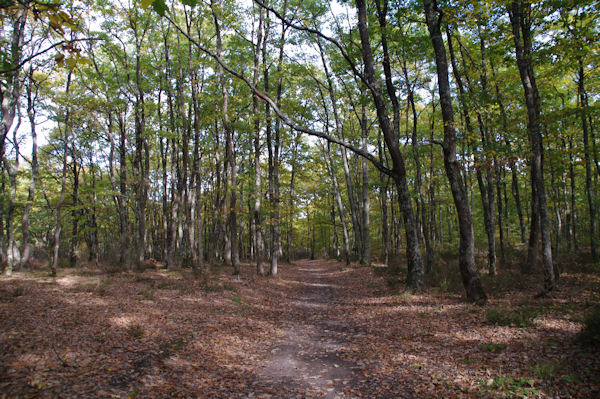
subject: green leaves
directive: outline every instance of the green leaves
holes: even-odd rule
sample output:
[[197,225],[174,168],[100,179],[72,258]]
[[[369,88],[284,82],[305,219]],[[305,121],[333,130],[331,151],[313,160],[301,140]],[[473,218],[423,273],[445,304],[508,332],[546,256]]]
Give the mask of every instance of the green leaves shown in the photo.
[[197,3],[197,0],[181,0],[181,3],[190,7],[194,7]]
[[147,9],[149,6],[153,4],[154,0],[141,0],[141,4],[143,9]]
[[[144,10],[151,6],[154,10],[156,12],[162,17],[164,16],[168,8],[166,4],[165,0],[141,0],[141,5]],[[182,4],[187,6],[192,7],[196,6],[198,0],[179,0]]]
[[168,9],[165,0],[141,0],[141,5],[143,9],[146,9],[151,6],[154,10],[156,12],[162,17],[164,16],[167,9]]
[[153,9],[162,17],[165,15],[165,11],[168,9],[164,0],[155,0],[152,4]]

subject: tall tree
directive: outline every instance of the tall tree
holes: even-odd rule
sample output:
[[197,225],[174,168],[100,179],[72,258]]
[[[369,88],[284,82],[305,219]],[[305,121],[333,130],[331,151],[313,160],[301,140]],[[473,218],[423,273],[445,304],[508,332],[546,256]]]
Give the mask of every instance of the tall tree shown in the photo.
[[539,215],[542,240],[542,247],[544,278],[544,289],[547,293],[556,287],[556,279],[552,255],[550,228],[543,171],[542,155],[543,151],[540,117],[541,112],[540,99],[534,72],[533,63],[531,56],[532,46],[531,17],[531,4],[523,1],[512,1],[509,10],[509,15],[511,23],[517,62],[525,97],[527,112],[529,137],[532,149],[531,169],[532,183],[532,197],[535,197],[536,211]]
[[461,167],[457,159],[456,146],[456,134],[453,109],[448,74],[448,66],[445,48],[441,31],[441,24],[443,15],[435,0],[424,0],[425,16],[435,54],[441,110],[444,123],[444,140],[442,144],[444,159],[444,164],[458,216],[460,241],[459,240],[459,263],[463,284],[466,290],[468,299],[480,303],[486,302],[487,298],[478,275],[474,258],[474,244],[473,221],[466,190],[462,176]]

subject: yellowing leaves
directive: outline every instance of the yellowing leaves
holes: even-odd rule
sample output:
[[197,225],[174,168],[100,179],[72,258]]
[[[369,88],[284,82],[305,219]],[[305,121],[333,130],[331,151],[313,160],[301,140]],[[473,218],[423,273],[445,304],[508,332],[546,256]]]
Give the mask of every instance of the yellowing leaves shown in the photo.
[[143,9],[147,9],[154,1],[155,0],[141,0],[141,5]]

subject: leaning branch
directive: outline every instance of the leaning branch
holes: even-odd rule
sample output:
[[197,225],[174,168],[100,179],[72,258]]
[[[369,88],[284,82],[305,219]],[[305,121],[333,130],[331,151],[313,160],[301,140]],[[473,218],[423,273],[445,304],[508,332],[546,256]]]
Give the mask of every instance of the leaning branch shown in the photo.
[[378,170],[387,175],[394,177],[393,171],[383,165],[379,160],[369,153],[341,140],[322,132],[317,131],[297,124],[284,114],[270,97],[265,93],[261,91],[247,78],[242,74],[233,69],[224,62],[222,58],[218,56],[210,50],[203,46],[180,27],[167,15],[163,16],[183,35],[202,52],[212,58],[230,74],[242,81],[247,85],[258,98],[266,102],[284,124],[292,129],[312,136],[321,138],[344,147],[358,155],[370,161]]
[[23,67],[27,63],[36,58],[48,52],[53,49],[62,45],[69,44],[82,41],[87,41],[102,40],[102,38],[92,37],[84,38],[64,40],[58,42],[53,44],[46,48],[26,58],[18,64],[11,67],[7,69],[0,70],[0,75],[16,71]]

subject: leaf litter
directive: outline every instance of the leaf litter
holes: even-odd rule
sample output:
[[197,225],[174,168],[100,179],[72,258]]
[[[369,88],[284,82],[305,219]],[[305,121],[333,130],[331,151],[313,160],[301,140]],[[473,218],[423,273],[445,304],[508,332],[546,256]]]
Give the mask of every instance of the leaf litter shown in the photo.
[[242,278],[230,277],[228,268],[219,268],[209,278],[194,278],[190,271],[168,272],[154,269],[139,273],[106,274],[79,270],[61,270],[61,278],[53,279],[21,273],[0,280],[0,394],[7,397],[238,398],[275,398],[553,397],[600,397],[600,357],[597,349],[578,340],[585,308],[598,298],[598,284],[579,274],[563,274],[559,291],[550,298],[532,300],[535,288],[497,292],[488,306],[505,312],[535,306],[532,319],[522,326],[486,320],[486,309],[465,303],[461,295],[433,290],[417,295],[404,294],[386,284],[385,277],[368,267],[344,267],[336,261],[301,261],[281,267],[279,276],[268,278],[254,277],[254,265],[242,264]]

